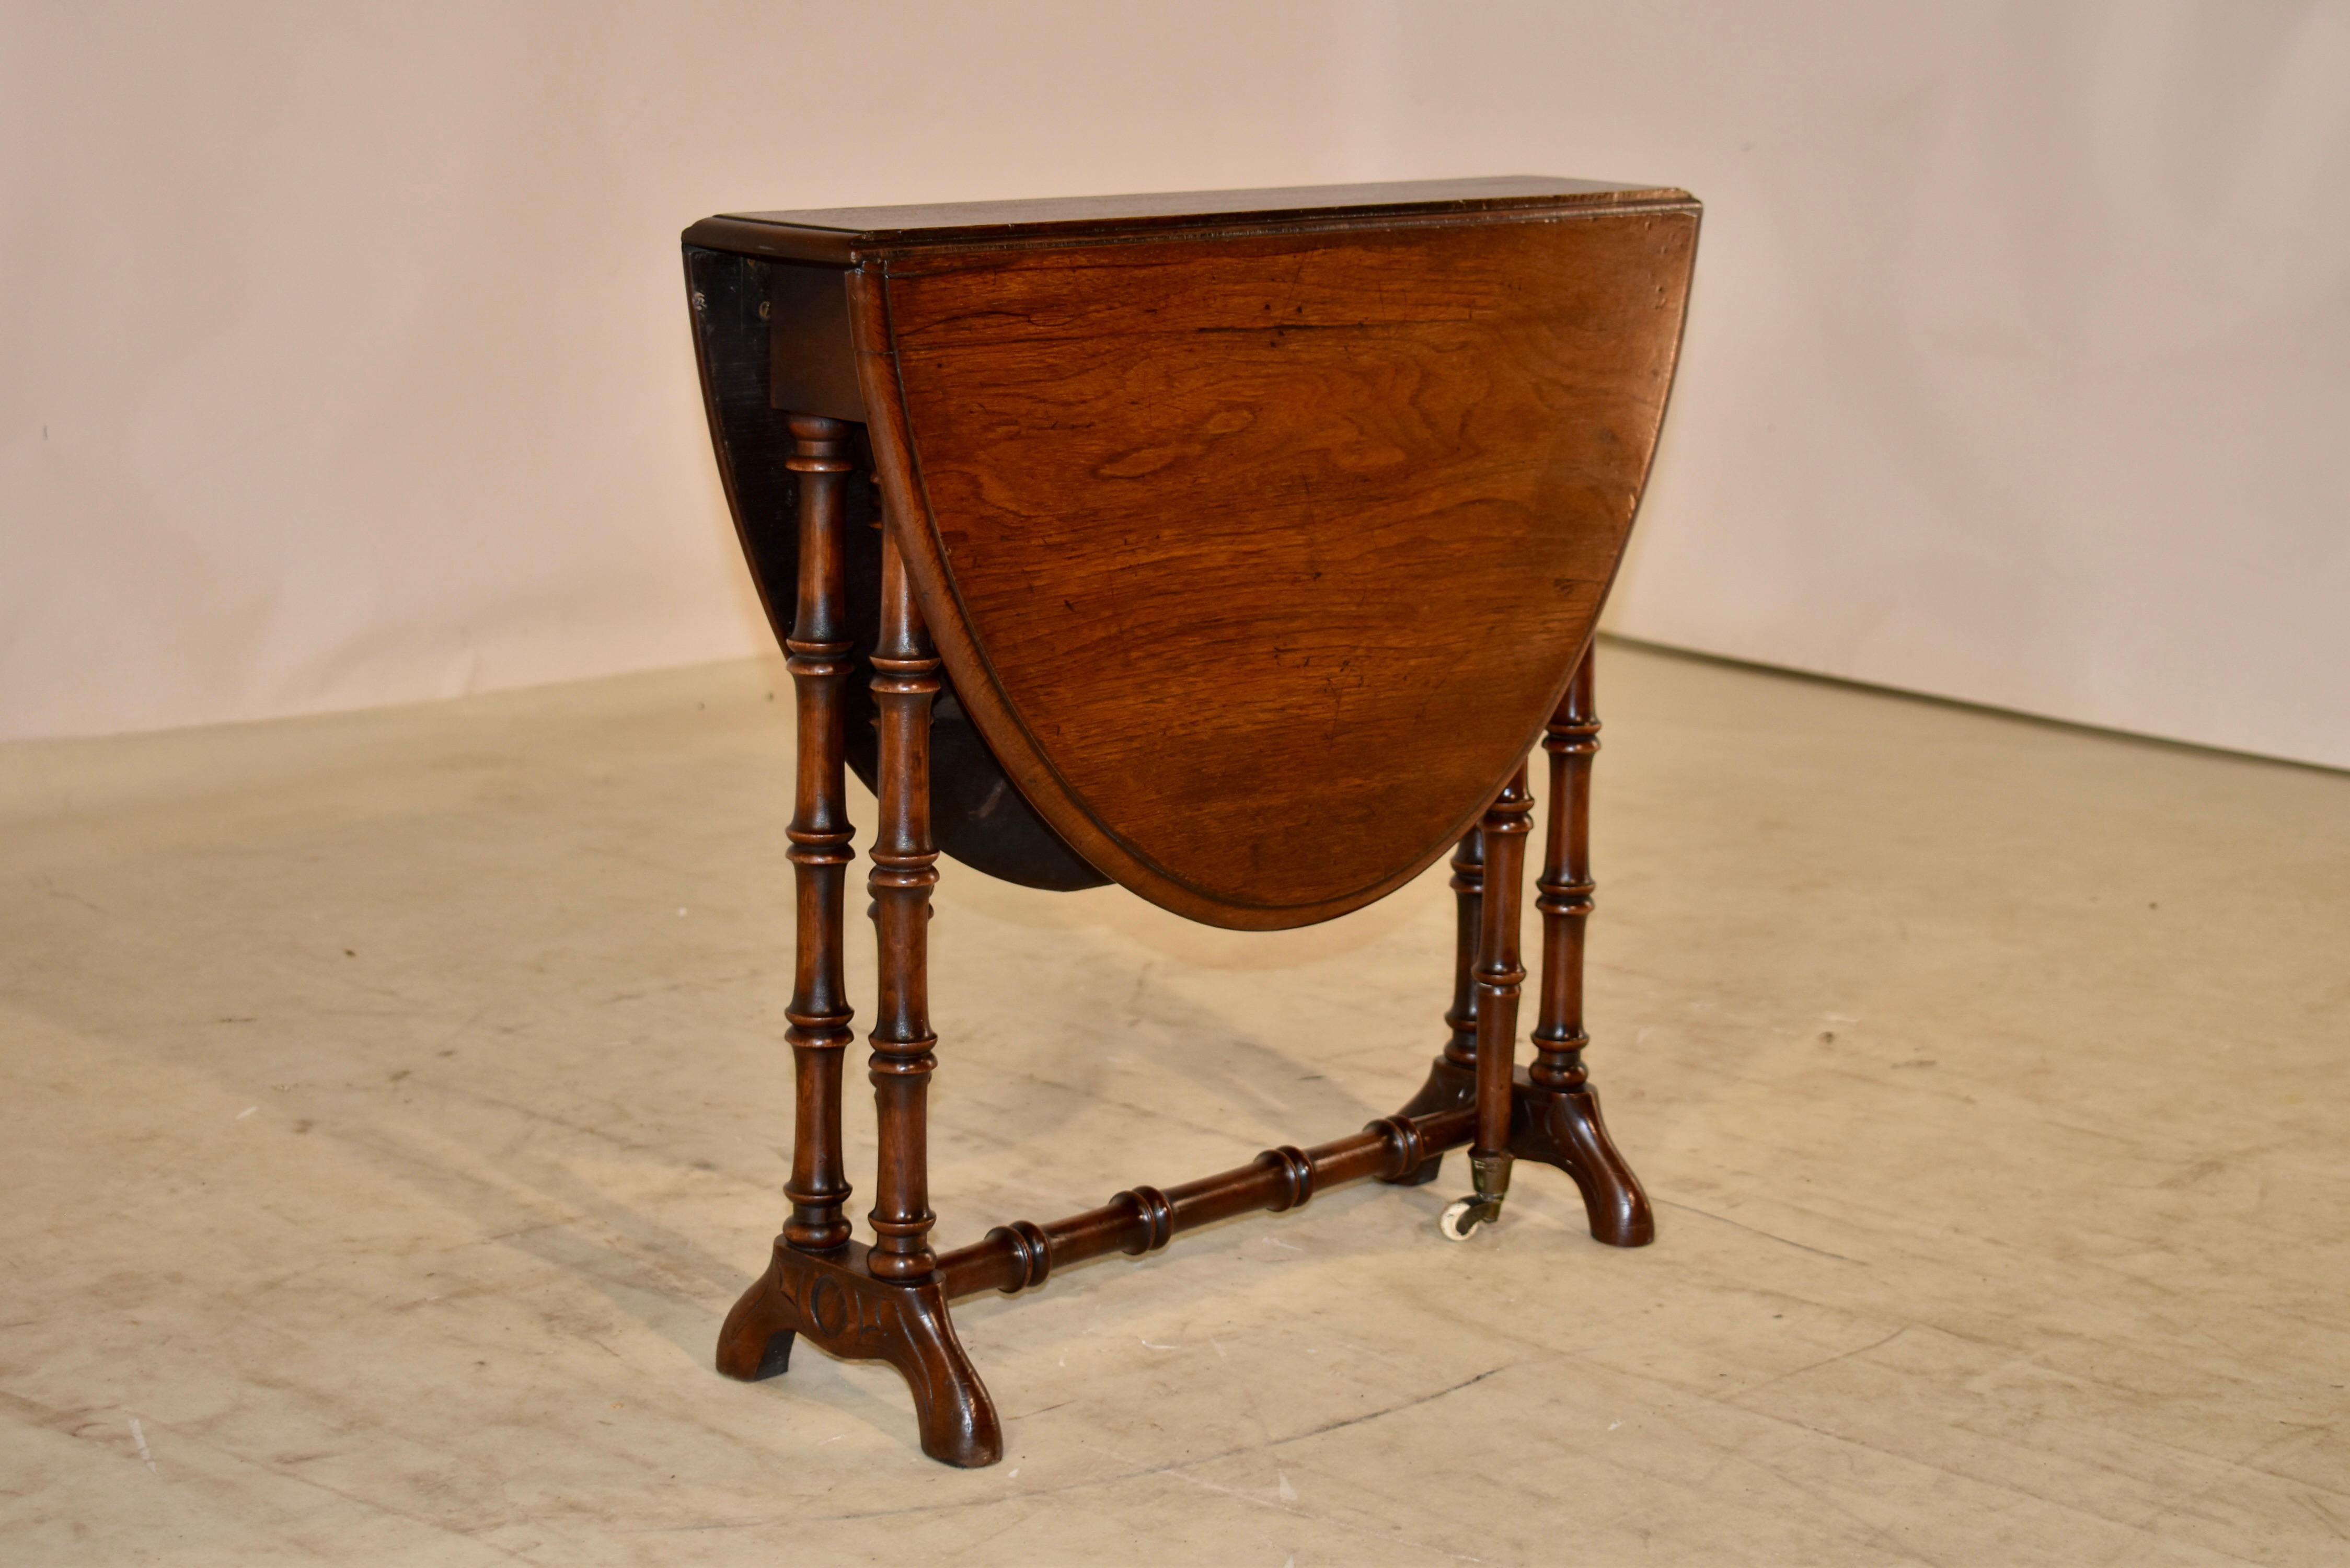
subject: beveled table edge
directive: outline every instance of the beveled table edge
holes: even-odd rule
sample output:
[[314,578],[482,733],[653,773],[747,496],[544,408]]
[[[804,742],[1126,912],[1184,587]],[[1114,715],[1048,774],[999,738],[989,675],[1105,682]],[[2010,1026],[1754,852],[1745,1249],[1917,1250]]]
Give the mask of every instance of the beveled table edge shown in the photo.
[[[785,260],[845,266],[915,253],[958,249],[1115,244],[1147,239],[1417,226],[1425,223],[1525,220],[1555,215],[1700,208],[1696,199],[1681,189],[1521,176],[1487,179],[979,202],[718,214],[690,225],[681,237],[689,246]],[[1379,191],[1426,192],[1393,200],[1359,199]]]

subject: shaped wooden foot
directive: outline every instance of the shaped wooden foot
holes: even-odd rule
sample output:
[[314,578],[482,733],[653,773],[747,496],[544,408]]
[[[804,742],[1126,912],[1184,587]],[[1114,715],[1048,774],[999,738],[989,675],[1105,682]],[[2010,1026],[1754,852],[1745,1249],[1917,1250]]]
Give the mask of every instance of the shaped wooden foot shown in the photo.
[[[1537,1160],[1565,1171],[1582,1193],[1592,1236],[1611,1246],[1634,1247],[1650,1244],[1655,1235],[1653,1214],[1642,1187],[1607,1133],[1596,1096],[1587,1084],[1570,1089],[1554,1089],[1532,1082],[1525,1068],[1513,1075],[1510,1152],[1518,1158]],[[1474,1105],[1475,1071],[1440,1055],[1404,1114],[1420,1116]],[[1436,1161],[1430,1159],[1421,1168],[1433,1172]],[[1408,1175],[1400,1183],[1415,1184]]]
[[825,1255],[805,1252],[779,1241],[767,1270],[737,1302],[721,1331],[716,1363],[719,1372],[747,1382],[784,1373],[795,1336],[803,1336],[827,1353],[842,1358],[887,1361],[901,1373],[912,1392],[922,1450],[935,1459],[966,1469],[993,1464],[1003,1457],[1002,1431],[991,1398],[954,1334],[940,1275],[903,1283],[875,1279],[868,1271],[868,1248],[855,1241]]
[[1520,1111],[1513,1128],[1513,1152],[1557,1166],[1575,1180],[1584,1199],[1591,1235],[1604,1243],[1622,1248],[1649,1245],[1655,1235],[1653,1214],[1644,1190],[1608,1135],[1596,1096],[1587,1086],[1559,1092],[1523,1082],[1516,1087]]

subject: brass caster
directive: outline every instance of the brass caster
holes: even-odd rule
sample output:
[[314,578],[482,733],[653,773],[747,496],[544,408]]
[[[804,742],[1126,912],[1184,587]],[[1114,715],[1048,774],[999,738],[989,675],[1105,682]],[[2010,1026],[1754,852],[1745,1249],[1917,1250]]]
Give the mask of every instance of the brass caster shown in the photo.
[[1507,1152],[1487,1155],[1471,1152],[1469,1159],[1475,1192],[1449,1205],[1439,1218],[1440,1232],[1451,1241],[1464,1241],[1481,1227],[1498,1223],[1510,1182],[1512,1158]]
[[1500,1199],[1470,1196],[1455,1200],[1441,1212],[1438,1221],[1440,1231],[1449,1241],[1466,1241],[1481,1226],[1499,1221],[1501,1210]]

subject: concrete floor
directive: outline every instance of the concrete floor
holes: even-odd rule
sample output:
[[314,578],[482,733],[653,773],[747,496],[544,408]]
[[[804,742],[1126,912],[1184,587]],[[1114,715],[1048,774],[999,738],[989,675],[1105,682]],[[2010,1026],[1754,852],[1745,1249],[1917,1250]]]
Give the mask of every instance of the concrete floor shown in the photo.
[[[1060,1276],[1033,1298],[970,1303],[959,1324],[1007,1419],[1006,1461],[962,1474],[922,1459],[895,1374],[804,1353],[786,1378],[742,1386],[708,1369],[716,1326],[779,1222],[786,1133],[788,698],[775,665],[743,664],[269,726],[0,749],[0,1562],[26,1563],[2342,1563],[2350,1547],[2350,777],[2178,750],[1617,647],[1603,651],[1593,1064],[1618,1137],[1659,1204],[1659,1243],[1631,1253],[1591,1243],[1564,1179],[1526,1170],[1500,1232],[1452,1248],[1432,1225],[1462,1174],[1414,1192],[1359,1188]],[[934,1187],[945,1243],[1240,1162],[1268,1144],[1336,1137],[1403,1100],[1440,1037],[1451,923],[1441,870],[1345,921],[1266,939],[1192,928],[1122,894],[1033,895],[950,868],[939,894]],[[851,1173],[871,1168],[861,1100]]]

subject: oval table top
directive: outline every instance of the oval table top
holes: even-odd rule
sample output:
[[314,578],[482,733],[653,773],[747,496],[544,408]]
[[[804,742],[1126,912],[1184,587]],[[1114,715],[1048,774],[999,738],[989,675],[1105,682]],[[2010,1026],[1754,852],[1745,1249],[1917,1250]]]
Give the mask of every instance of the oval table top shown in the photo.
[[1516,179],[1057,203],[749,215],[696,224],[688,244],[842,269],[857,385],[892,530],[962,707],[1029,805],[1086,862],[1154,902],[1211,924],[1260,929],[1306,924],[1358,909],[1423,870],[1465,831],[1541,734],[1591,636],[1637,512],[1675,369],[1700,215],[1684,192]]

